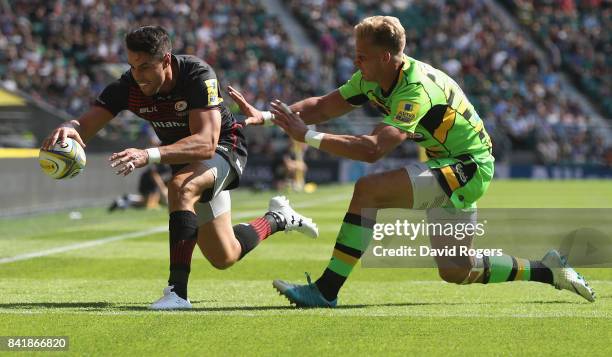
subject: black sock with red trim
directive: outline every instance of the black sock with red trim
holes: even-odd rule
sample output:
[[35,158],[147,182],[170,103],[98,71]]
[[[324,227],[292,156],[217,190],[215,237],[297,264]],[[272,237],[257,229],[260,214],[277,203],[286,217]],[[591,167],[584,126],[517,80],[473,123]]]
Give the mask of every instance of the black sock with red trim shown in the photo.
[[169,227],[170,237],[170,275],[168,280],[168,284],[173,286],[173,291],[183,299],[187,299],[187,288],[192,256],[193,251],[197,242],[198,229],[197,216],[192,211],[176,211],[170,213]]
[[283,216],[275,212],[267,212],[264,216],[256,219],[248,223],[243,223],[233,226],[235,236],[239,243],[242,249],[240,259],[242,259],[245,255],[256,247],[259,243],[267,238],[271,235],[277,232],[285,229],[286,222]]

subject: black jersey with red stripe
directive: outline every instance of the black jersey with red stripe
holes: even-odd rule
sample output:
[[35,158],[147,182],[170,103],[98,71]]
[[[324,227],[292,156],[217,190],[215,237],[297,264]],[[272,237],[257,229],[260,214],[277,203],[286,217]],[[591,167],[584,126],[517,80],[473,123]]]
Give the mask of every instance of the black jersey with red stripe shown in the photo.
[[178,76],[175,87],[168,93],[149,96],[144,95],[128,70],[117,80],[107,86],[97,98],[95,104],[109,110],[114,116],[124,110],[128,110],[143,119],[149,121],[163,145],[169,145],[181,139],[191,135],[189,124],[189,111],[193,109],[216,109],[220,111],[222,120],[218,146],[216,151],[227,159],[240,175],[246,163],[247,151],[246,141],[242,132],[242,125],[238,124],[232,114],[224,104],[216,75],[212,67],[204,61],[196,57],[187,55],[172,55],[172,61],[178,70],[174,75]]

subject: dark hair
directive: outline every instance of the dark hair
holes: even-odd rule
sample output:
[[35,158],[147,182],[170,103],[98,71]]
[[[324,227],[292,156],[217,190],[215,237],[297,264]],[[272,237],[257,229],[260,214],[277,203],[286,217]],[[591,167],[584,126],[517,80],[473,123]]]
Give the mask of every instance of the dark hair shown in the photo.
[[162,26],[145,26],[129,31],[125,37],[125,42],[128,50],[135,52],[141,52],[146,53],[157,59],[162,59],[165,54],[171,52],[171,43],[168,32]]

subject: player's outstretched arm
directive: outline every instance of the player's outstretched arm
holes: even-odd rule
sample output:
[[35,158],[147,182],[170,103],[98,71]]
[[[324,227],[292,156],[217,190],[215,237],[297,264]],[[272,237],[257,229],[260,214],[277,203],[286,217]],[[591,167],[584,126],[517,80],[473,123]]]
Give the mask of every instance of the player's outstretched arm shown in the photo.
[[195,109],[190,111],[189,116],[189,124],[191,135],[179,140],[173,144],[159,147],[162,163],[173,164],[189,163],[212,158],[216,149],[220,135],[222,118],[220,111],[216,108],[211,109]]
[[71,120],[62,124],[51,132],[43,141],[41,145],[41,148],[48,150],[59,140],[62,141],[67,138],[71,138],[75,140],[83,147],[86,147],[85,142],[89,141],[92,137],[115,116],[105,108],[98,106],[93,106],[90,110],[85,113],[77,120]]
[[384,124],[379,124],[370,135],[338,135],[325,133],[320,133],[309,130],[302,120],[300,119],[301,113],[291,113],[287,111],[279,101],[272,102],[273,112],[275,116],[274,122],[281,128],[291,137],[296,140],[301,142],[305,142],[312,146],[335,155],[355,160],[367,162],[374,162],[385,156],[407,138],[408,134],[395,127]]
[[[300,101],[290,106],[292,111],[301,113],[300,118],[307,124],[314,124],[321,123],[345,114],[354,109],[340,94],[338,89],[321,97],[311,97]],[[232,99],[236,102],[243,114],[248,117],[245,121],[246,125],[263,125],[265,122],[264,117],[266,112],[260,111],[247,102],[243,95],[233,87],[228,86],[228,93]]]
[[300,112],[300,117],[306,125],[322,123],[329,120],[343,115],[351,111],[355,108],[343,98],[338,90],[334,90],[324,96],[307,98],[289,106],[293,113]]
[[[137,168],[140,168],[152,163],[180,164],[193,162],[212,158],[215,152],[219,138],[221,126],[221,116],[220,111],[216,108],[210,109],[194,109],[189,112],[189,126],[191,135],[181,139],[174,143],[169,145],[146,149],[129,148],[117,153],[113,153],[109,158],[111,162],[111,167],[119,169],[115,174],[126,176],[131,173]],[[151,153],[155,153],[154,157]]]

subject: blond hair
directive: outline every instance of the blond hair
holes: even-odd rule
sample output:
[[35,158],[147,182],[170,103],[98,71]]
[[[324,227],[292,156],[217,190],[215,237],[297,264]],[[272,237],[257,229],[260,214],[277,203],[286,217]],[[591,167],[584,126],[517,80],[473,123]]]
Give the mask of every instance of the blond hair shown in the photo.
[[364,19],[354,27],[356,36],[357,38],[369,40],[373,44],[388,50],[394,55],[396,55],[403,52],[406,40],[405,30],[398,18],[391,16],[373,16]]

